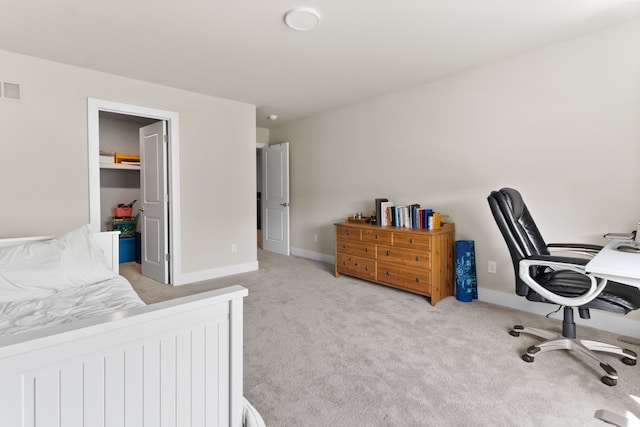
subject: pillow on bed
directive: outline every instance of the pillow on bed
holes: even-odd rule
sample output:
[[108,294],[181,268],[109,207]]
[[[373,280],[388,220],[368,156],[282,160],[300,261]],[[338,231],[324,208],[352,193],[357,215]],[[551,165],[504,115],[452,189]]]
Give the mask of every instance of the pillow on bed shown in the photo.
[[116,276],[107,264],[101,250],[86,225],[50,240],[31,242],[12,247],[0,248],[0,301],[5,302],[22,300],[42,297],[59,290],[105,281]]

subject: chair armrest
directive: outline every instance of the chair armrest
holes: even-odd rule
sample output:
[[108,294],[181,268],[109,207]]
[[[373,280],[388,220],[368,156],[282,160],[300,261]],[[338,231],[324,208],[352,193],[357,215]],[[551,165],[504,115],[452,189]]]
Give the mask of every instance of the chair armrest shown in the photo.
[[[588,260],[565,257],[549,256],[533,256],[521,260],[519,264],[519,277],[524,282],[532,289],[543,297],[559,305],[574,307],[581,306],[595,299],[604,289],[608,281],[603,278],[597,278],[585,273],[585,265]],[[577,297],[565,297],[554,293],[543,287],[530,276],[530,268],[538,266],[542,266],[551,268],[556,271],[565,270],[573,271],[588,277],[590,281],[590,287],[588,291]]]
[[592,258],[604,247],[600,245],[591,244],[575,243],[550,243],[552,244],[547,244],[547,248],[552,252],[566,252],[579,254],[587,256]]

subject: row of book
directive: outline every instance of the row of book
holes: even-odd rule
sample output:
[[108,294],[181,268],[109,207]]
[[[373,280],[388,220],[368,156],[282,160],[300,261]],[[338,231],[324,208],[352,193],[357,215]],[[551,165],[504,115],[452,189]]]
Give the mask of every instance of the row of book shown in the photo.
[[441,213],[433,211],[433,209],[423,208],[418,204],[401,205],[397,205],[385,198],[375,198],[376,212],[376,224],[383,226],[393,226],[409,228],[431,230],[441,228],[443,219]]

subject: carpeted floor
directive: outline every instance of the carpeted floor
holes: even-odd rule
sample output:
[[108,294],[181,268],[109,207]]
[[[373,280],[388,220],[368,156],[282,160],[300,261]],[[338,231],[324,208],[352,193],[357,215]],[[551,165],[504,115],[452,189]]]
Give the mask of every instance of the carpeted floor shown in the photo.
[[[550,352],[537,357],[534,363],[526,363],[519,358],[527,347],[538,341],[530,336],[511,337],[508,332],[515,323],[561,331],[561,321],[481,302],[463,303],[452,297],[442,300],[433,308],[424,297],[343,276],[337,279],[333,276],[333,266],[293,256],[287,257],[259,250],[259,271],[192,285],[173,287],[158,284],[139,275],[139,266],[134,263],[122,265],[121,273],[129,278],[143,299],[149,303],[234,284],[245,286],[250,291],[244,306],[244,394],[261,414],[268,427],[289,426],[606,426],[594,417],[595,410],[607,409],[620,414],[631,413],[640,416],[640,366],[627,366],[612,356],[601,356],[619,372],[618,386],[609,387],[600,382],[601,372],[592,361],[565,351]],[[578,337],[617,343],[615,334],[579,326]],[[640,348],[628,344],[629,349],[639,352]]]

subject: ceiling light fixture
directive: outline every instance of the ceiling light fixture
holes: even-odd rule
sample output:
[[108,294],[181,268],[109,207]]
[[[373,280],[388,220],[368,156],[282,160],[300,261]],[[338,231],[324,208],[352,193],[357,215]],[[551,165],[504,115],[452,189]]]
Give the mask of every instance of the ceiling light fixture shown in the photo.
[[277,120],[278,116],[274,114],[270,115],[269,116],[268,114],[267,119],[273,121]]
[[298,8],[293,8],[286,12],[284,19],[286,25],[293,29],[300,31],[308,31],[317,28],[320,22],[320,16],[316,10],[304,7],[300,7]]

